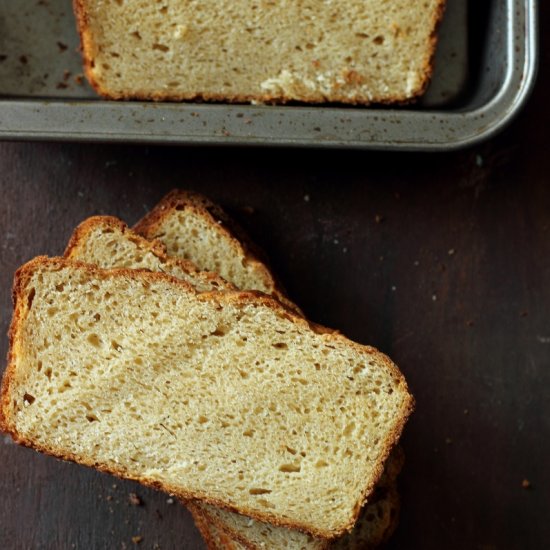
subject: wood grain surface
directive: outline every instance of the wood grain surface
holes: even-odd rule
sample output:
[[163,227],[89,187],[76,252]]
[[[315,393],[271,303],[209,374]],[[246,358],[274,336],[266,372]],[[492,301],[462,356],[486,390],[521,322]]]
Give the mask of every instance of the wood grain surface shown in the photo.
[[[437,155],[265,149],[166,148],[73,144],[0,144],[0,332],[5,336],[11,316],[10,288],[14,269],[37,254],[60,255],[74,226],[92,214],[113,214],[133,224],[168,190],[177,186],[201,191],[225,206],[266,250],[290,294],[312,320],[337,328],[357,341],[372,344],[389,354],[404,371],[418,403],[403,440],[407,459],[400,483],[403,502],[400,526],[391,543],[390,549],[454,550],[541,549],[550,547],[550,316],[550,156],[548,142],[550,80],[543,70],[533,98],[518,120],[496,139],[467,151]],[[19,447],[0,434],[0,549],[109,549],[125,548],[198,549],[204,547],[187,511],[166,495]],[[7,337],[1,336],[0,357],[7,356]],[[548,49],[542,48],[542,66],[548,68]]]

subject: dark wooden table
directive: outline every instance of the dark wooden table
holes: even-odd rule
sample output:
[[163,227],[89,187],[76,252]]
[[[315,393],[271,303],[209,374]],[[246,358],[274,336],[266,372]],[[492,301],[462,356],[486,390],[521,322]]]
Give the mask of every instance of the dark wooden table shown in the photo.
[[[485,550],[550,548],[550,149],[546,135],[550,126],[548,52],[542,43],[542,71],[535,94],[519,119],[498,138],[466,151],[437,155],[243,149],[172,148],[59,144],[0,144],[0,333],[6,334],[11,315],[10,286],[14,269],[37,254],[60,254],[74,226],[91,214],[108,213],[133,223],[171,187],[195,188],[220,202],[248,229],[255,240],[264,247],[290,293],[311,319],[341,330],[353,339],[380,347],[401,366],[417,399],[417,408],[403,439],[407,460],[400,482],[403,503],[400,526],[390,546],[394,549]],[[203,548],[186,510],[163,494],[15,446],[8,437],[0,436],[0,549],[104,549],[133,547],[132,537],[142,537],[141,548]],[[7,337],[1,337],[0,356],[7,355]],[[132,505],[129,493],[137,493],[143,505]]]

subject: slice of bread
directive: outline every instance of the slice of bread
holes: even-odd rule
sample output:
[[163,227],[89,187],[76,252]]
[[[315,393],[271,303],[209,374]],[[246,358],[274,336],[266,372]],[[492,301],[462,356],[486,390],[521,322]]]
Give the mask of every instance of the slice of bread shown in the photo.
[[356,524],[351,532],[331,542],[324,539],[314,538],[302,532],[272,525],[202,503],[190,503],[189,508],[196,514],[201,516],[207,525],[213,525],[217,532],[224,532],[249,550],[260,550],[264,548],[275,550],[322,550],[329,547],[353,550],[374,549],[387,540],[397,525],[399,505],[399,497],[396,486],[396,480],[404,461],[404,453],[398,445],[387,460],[384,473],[380,479],[376,489],[362,509]]
[[363,501],[373,490],[390,450],[399,437],[413,403],[402,375],[389,359],[372,348],[354,343],[338,334],[320,334],[305,321],[266,296],[243,292],[196,293],[190,285],[163,274],[134,270],[105,270],[67,260],[39,257],[18,270],[14,285],[14,317],[11,325],[9,362],[2,384],[0,426],[18,442],[64,459],[68,459],[166,490],[185,500],[195,498],[265,521],[303,530],[330,539],[353,527]]
[[444,0],[389,0],[321,1],[313,0],[271,2],[267,1],[203,0],[199,2],[126,0],[107,2],[99,0],[74,0],[82,47],[86,75],[97,91],[110,98],[136,98],[162,100],[187,100],[198,99],[237,102],[284,102],[295,100],[306,102],[338,102],[356,104],[403,102],[418,96],[425,90],[432,71],[432,62],[436,41],[436,28],[443,12]]
[[247,547],[233,539],[211,522],[201,513],[199,509],[192,504],[186,504],[186,505],[192,516],[195,524],[202,536],[208,550],[246,550]]
[[258,290],[274,297],[288,307],[301,313],[297,306],[290,301],[269,268],[261,251],[255,246],[242,229],[224,211],[221,207],[198,193],[175,189],[169,193],[148,213],[134,226],[134,230],[148,239],[157,239],[165,245],[169,255],[191,261],[201,269],[215,272],[238,288],[244,290]]
[[68,259],[89,263],[105,269],[118,268],[145,269],[155,272],[162,272],[187,282],[200,292],[222,290],[237,290],[233,285],[214,273],[200,270],[190,261],[167,256],[165,246],[159,241],[149,241],[128,228],[126,224],[117,218],[109,216],[95,216],[87,219],[76,228],[68,243],[64,256]]

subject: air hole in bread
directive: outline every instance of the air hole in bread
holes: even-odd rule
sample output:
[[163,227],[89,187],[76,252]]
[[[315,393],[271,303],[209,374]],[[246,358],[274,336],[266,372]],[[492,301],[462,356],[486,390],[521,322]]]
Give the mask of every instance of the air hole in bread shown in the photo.
[[121,352],[123,349],[121,345],[120,347],[120,344],[114,340],[112,340],[111,343],[111,348],[117,351],[117,352]]
[[71,388],[72,386],[70,382],[69,381],[65,381],[58,389],[58,393],[64,393],[66,390]]
[[301,467],[300,465],[290,464],[283,464],[279,467],[279,471],[286,473],[297,473],[301,471]]
[[343,435],[346,436],[350,436],[353,432],[354,431],[356,426],[354,422],[352,422],[346,426],[343,432]]
[[58,308],[54,307],[51,307],[47,309],[47,314],[49,317],[53,317],[58,311]]
[[170,49],[169,47],[163,44],[159,43],[155,43],[152,45],[152,49],[155,50],[165,53]]
[[35,400],[35,397],[32,395],[28,393],[25,393],[23,397],[25,405],[27,406],[32,404]]
[[91,345],[97,348],[101,347],[101,341],[100,337],[96,334],[94,333],[90,333],[92,334],[88,335],[87,340]]
[[282,342],[280,342],[272,344],[273,347],[277,349],[288,349],[288,345],[286,343]]
[[88,414],[87,413],[86,418],[90,423],[92,422],[99,421],[99,420],[96,415],[92,414]]
[[28,295],[27,302],[27,306],[29,310],[31,309],[32,303],[34,299],[36,291],[35,292],[35,288],[31,288]]
[[249,494],[254,495],[259,495],[268,494],[272,492],[271,490],[264,488],[250,488],[249,490]]

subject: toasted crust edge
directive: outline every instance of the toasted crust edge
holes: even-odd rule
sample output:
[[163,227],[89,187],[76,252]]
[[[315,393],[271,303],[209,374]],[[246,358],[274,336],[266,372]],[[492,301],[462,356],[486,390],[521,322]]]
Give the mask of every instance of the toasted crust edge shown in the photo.
[[[319,332],[315,325],[287,309],[276,300],[261,293],[245,291],[197,293],[191,285],[177,278],[161,273],[142,270],[122,269],[104,270],[90,264],[68,260],[60,257],[39,256],[25,264],[16,271],[13,288],[14,312],[9,331],[9,341],[8,364],[3,377],[0,393],[0,430],[11,435],[15,442],[61,459],[76,462],[122,478],[138,481],[144,485],[171,493],[183,500],[201,500],[210,504],[266,522],[303,531],[319,538],[332,539],[351,529],[355,523],[363,503],[374,488],[383,471],[384,465],[394,445],[399,439],[405,424],[414,408],[414,400],[408,389],[406,381],[397,367],[388,357],[372,347],[359,344],[349,340],[338,333]],[[244,507],[240,508],[199,491],[193,493],[167,483],[151,480],[104,463],[95,462],[84,457],[62,451],[51,446],[36,444],[20,435],[10,421],[8,410],[11,383],[16,370],[16,358],[19,345],[18,332],[28,307],[25,297],[25,288],[33,273],[43,266],[56,271],[66,268],[81,269],[101,279],[128,277],[129,279],[167,282],[178,286],[185,292],[192,293],[200,300],[209,300],[221,303],[252,303],[269,307],[288,320],[311,330],[329,341],[341,341],[359,351],[373,354],[401,387],[403,398],[397,423],[389,434],[382,449],[378,464],[374,468],[374,473],[371,483],[367,484],[354,508],[352,515],[341,527],[330,530],[303,523],[287,521],[268,513],[264,513]]]
[[235,543],[225,532],[209,521],[209,516],[203,514],[201,510],[192,502],[183,503],[192,515],[195,525],[201,534],[207,546],[208,550],[239,550],[238,546]]

